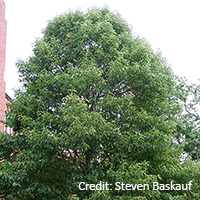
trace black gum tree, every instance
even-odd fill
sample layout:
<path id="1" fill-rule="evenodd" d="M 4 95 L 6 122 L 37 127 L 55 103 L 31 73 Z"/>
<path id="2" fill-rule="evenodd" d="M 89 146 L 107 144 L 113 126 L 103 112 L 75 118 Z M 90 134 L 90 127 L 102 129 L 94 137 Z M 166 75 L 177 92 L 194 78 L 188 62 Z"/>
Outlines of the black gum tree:
<path id="1" fill-rule="evenodd" d="M 15 128 L 18 133 L 22 133 L 15 137 L 5 135 L 1 136 L 0 148 L 1 156 L 7 161 L 1 166 L 1 195 L 11 195 L 17 199 L 132 199 L 141 197 L 141 199 L 167 199 L 183 195 L 188 197 L 197 195 L 199 179 L 193 178 L 198 176 L 198 166 L 194 165 L 190 168 L 180 165 L 179 157 L 183 148 L 173 141 L 177 132 L 177 123 L 176 116 L 181 111 L 173 95 L 176 84 L 175 77 L 166 60 L 162 57 L 160 52 L 154 52 L 148 42 L 138 36 L 134 36 L 128 25 L 119 14 L 111 13 L 108 8 L 99 9 L 95 8 L 84 12 L 80 11 L 70 12 L 56 17 L 48 22 L 47 26 L 43 31 L 43 38 L 39 39 L 34 43 L 33 54 L 28 60 L 16 62 L 20 75 L 20 80 L 23 84 L 23 88 L 16 91 L 14 103 L 10 105 L 11 110 L 7 115 L 9 125 Z M 113 185 L 117 182 L 150 184 L 155 181 L 165 184 L 171 181 L 186 184 L 193 179 L 194 185 L 192 191 L 117 191 L 113 190 L 91 191 L 82 191 L 77 187 L 80 182 L 92 183 L 96 184 L 103 181 Z M 186 175 L 194 170 L 197 174 Z"/>

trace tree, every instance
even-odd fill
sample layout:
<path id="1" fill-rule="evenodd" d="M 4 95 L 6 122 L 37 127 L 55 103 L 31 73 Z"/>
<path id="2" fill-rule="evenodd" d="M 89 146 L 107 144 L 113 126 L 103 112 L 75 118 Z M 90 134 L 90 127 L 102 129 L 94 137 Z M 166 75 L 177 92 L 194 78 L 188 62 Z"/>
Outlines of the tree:
<path id="1" fill-rule="evenodd" d="M 200 138 L 199 127 L 200 117 L 198 113 L 199 109 L 200 95 L 200 85 L 194 84 L 187 84 L 187 80 L 179 78 L 179 84 L 177 84 L 177 91 L 179 91 L 177 96 L 179 101 L 183 108 L 183 114 L 181 115 L 181 119 L 182 123 L 178 125 L 179 132 L 182 134 L 177 135 L 177 140 L 178 138 L 179 143 L 185 143 L 184 150 L 187 155 L 191 156 L 192 159 L 197 161 L 198 162 L 199 162 L 200 150 Z"/>
<path id="2" fill-rule="evenodd" d="M 189 168 L 190 161 L 180 164 L 179 156 L 183 150 L 182 146 L 173 141 L 177 133 L 178 117 L 181 109 L 174 96 L 174 89 L 177 85 L 176 78 L 166 60 L 162 57 L 160 52 L 154 52 L 148 42 L 144 39 L 134 35 L 128 25 L 119 14 L 111 13 L 107 7 L 101 9 L 95 8 L 87 12 L 77 11 L 60 15 L 49 21 L 47 26 L 43 31 L 44 37 L 36 40 L 33 50 L 33 55 L 26 61 L 19 60 L 17 64 L 23 88 L 16 91 L 14 103 L 10 105 L 10 111 L 7 115 L 7 123 L 19 133 L 16 137 L 2 135 L 0 139 L 0 148 L 1 156 L 6 162 L 1 166 L 1 195 L 11 195 L 17 199 L 160 199 L 191 197 L 198 199 L 199 181 L 198 176 L 199 164 Z M 150 184 L 157 181 L 163 184 L 173 181 L 184 184 L 192 180 L 194 188 L 190 191 L 176 191 L 144 190 L 130 191 L 114 190 L 115 182 L 125 182 L 133 184 Z M 79 186 L 81 182 L 96 184 L 101 182 L 112 184 L 111 190 L 80 190 Z M 184 174 L 184 180 L 179 179 L 183 174 L 182 169 L 191 175 Z"/>

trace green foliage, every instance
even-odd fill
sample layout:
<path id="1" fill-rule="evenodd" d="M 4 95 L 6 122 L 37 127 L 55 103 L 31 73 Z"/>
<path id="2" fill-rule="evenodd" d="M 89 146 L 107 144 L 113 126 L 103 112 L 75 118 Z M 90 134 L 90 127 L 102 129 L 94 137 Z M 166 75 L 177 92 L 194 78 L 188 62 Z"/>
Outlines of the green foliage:
<path id="1" fill-rule="evenodd" d="M 180 134 L 177 135 L 177 139 L 179 143 L 185 143 L 184 150 L 193 160 L 199 161 L 200 151 L 200 134 L 199 130 L 200 126 L 199 127 L 200 118 L 199 114 L 200 92 L 200 85 L 194 84 L 192 84 L 188 85 L 184 79 L 179 79 L 179 81 L 177 87 L 177 91 L 176 95 L 180 105 L 182 105 L 183 110 L 183 114 L 180 116 L 181 120 L 181 122 L 178 127 L 177 125 L 177 130 Z"/>
<path id="2" fill-rule="evenodd" d="M 122 200 L 135 199 L 181 199 L 190 197 L 199 199 L 199 165 L 190 160 L 182 165 L 179 158 L 184 148 L 173 139 L 180 133 L 178 127 L 181 108 L 179 105 L 176 78 L 160 52 L 154 52 L 148 42 L 138 36 L 134 36 L 128 25 L 119 14 L 111 13 L 107 7 L 100 9 L 95 8 L 84 12 L 80 11 L 70 12 L 56 17 L 48 22 L 47 26 L 43 31 L 44 36 L 35 42 L 32 56 L 26 61 L 19 60 L 17 64 L 23 88 L 16 91 L 14 103 L 9 105 L 11 110 L 7 115 L 7 124 L 15 129 L 19 134 L 15 137 L 4 134 L 0 136 L 0 157 L 5 159 L 5 163 L 0 165 L 1 170 L 0 193 L 5 196 L 10 195 L 17 199 L 69 199 L 77 200 L 118 199 Z M 190 191 L 140 190 L 115 190 L 114 186 L 117 181 L 132 184 L 151 184 L 157 181 L 163 184 L 173 182 L 185 184 L 192 180 L 194 181 L 194 189 Z M 112 190 L 80 190 L 79 183 L 97 184 L 101 181 L 112 184 Z"/>

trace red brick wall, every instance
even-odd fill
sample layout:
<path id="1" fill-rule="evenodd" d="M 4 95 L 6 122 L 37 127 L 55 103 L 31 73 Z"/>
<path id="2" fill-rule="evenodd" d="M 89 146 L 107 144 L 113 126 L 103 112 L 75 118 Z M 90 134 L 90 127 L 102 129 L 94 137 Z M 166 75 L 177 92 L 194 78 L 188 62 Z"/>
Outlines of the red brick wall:
<path id="1" fill-rule="evenodd" d="M 7 23 L 5 19 L 5 5 L 3 1 L 4 0 L 0 0 L 0 120 L 4 120 L 4 113 L 6 109 L 5 89 L 4 75 L 5 67 L 5 61 L 6 43 L 6 37 Z M 1 122 L 0 125 L 0 131 L 4 131 L 4 126 Z"/>

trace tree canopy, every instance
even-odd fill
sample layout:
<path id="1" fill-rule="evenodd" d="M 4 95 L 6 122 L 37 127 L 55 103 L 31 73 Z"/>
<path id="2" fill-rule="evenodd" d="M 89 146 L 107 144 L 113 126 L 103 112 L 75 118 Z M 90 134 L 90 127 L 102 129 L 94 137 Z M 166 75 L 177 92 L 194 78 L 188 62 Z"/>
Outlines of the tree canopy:
<path id="1" fill-rule="evenodd" d="M 18 60 L 17 65 L 23 87 L 15 92 L 14 103 L 10 104 L 10 111 L 7 115 L 7 124 L 15 129 L 19 134 L 14 137 L 3 133 L 0 138 L 0 153 L 5 162 L 1 167 L 0 195 L 10 195 L 17 199 L 126 199 L 199 199 L 199 183 L 200 179 L 199 164 L 189 159 L 181 165 L 180 156 L 184 149 L 175 139 L 181 134 L 180 123 L 181 106 L 177 97 L 177 79 L 166 60 L 162 57 L 161 52 L 154 52 L 148 42 L 143 38 L 134 34 L 128 24 L 119 14 L 110 12 L 108 7 L 90 9 L 86 12 L 78 10 L 59 15 L 49 21 L 47 26 L 43 31 L 43 37 L 35 41 L 32 55 L 26 61 Z M 152 190 L 152 187 L 148 190 L 115 190 L 114 186 L 116 182 L 121 182 L 133 184 L 147 184 L 151 186 L 154 181 L 166 185 L 172 181 L 178 184 L 187 184 L 193 180 L 192 190 Z M 111 190 L 80 190 L 79 183 L 97 184 L 101 181 L 112 185 Z"/>

